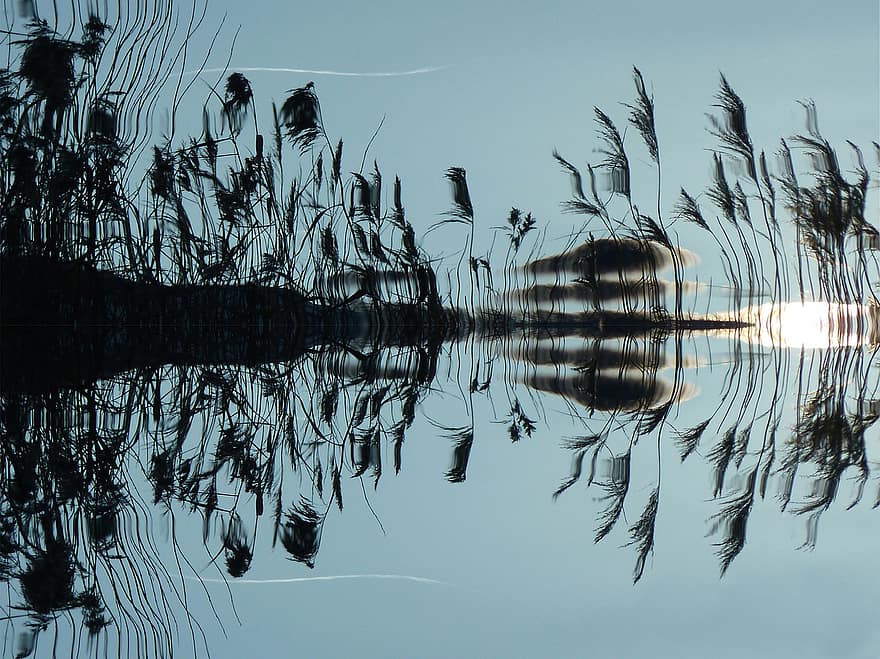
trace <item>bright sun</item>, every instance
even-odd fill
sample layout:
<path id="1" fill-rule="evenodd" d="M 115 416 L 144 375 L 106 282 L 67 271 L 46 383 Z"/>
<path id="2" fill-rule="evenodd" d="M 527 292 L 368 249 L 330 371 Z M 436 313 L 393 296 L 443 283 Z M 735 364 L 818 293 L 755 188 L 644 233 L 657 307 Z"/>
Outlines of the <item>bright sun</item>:
<path id="1" fill-rule="evenodd" d="M 811 301 L 782 304 L 764 304 L 743 315 L 754 323 L 754 327 L 743 332 L 743 338 L 768 346 L 821 349 L 826 348 L 862 345 L 877 342 L 877 308 L 868 305 L 831 303 Z"/>

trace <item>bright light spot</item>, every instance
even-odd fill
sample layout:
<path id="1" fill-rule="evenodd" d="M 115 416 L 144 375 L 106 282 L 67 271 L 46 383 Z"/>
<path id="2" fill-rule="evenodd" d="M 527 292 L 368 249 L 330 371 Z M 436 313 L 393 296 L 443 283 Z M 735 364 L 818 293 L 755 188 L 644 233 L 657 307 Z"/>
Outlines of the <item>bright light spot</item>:
<path id="1" fill-rule="evenodd" d="M 741 331 L 742 339 L 770 347 L 785 347 L 819 349 L 837 347 L 876 344 L 878 339 L 877 308 L 868 305 L 828 303 L 811 301 L 782 304 L 765 304 L 741 313 L 741 317 L 754 325 Z"/>

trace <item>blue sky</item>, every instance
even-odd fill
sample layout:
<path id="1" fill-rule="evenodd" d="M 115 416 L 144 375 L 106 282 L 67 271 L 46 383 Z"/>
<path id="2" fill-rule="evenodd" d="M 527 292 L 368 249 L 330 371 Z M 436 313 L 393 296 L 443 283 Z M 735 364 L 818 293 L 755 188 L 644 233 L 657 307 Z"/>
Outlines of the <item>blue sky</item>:
<path id="1" fill-rule="evenodd" d="M 381 119 L 385 122 L 370 151 L 386 175 L 397 174 L 403 179 L 405 203 L 417 227 L 430 225 L 448 206 L 448 192 L 442 176 L 447 167 L 458 164 L 467 170 L 479 227 L 497 226 L 512 205 L 534 212 L 551 237 L 563 235 L 575 220 L 560 213 L 558 204 L 569 195 L 569 182 L 550 157 L 554 147 L 578 166 L 597 159 L 592 106 L 602 107 L 624 128 L 626 111 L 619 103 L 632 100 L 631 66 L 638 65 L 654 95 L 664 172 L 664 213 L 668 214 L 682 184 L 695 194 L 705 188 L 713 143 L 705 121 L 722 71 L 746 103 L 754 143 L 772 154 L 781 138 L 803 130 L 803 114 L 797 100 L 815 99 L 822 128 L 835 145 L 849 138 L 867 149 L 878 134 L 880 60 L 876 1 L 847 2 L 845 11 L 823 2 L 740 2 L 735 5 L 681 1 L 658 3 L 349 2 L 284 4 L 259 1 L 210 5 L 213 15 L 226 14 L 226 35 L 241 25 L 231 62 L 238 67 L 284 67 L 355 72 L 401 71 L 441 65 L 442 71 L 401 78 L 355 78 L 302 74 L 248 73 L 259 95 L 281 99 L 286 90 L 314 79 L 329 132 L 345 139 L 352 168 Z M 633 178 L 636 193 L 653 199 L 654 175 L 647 169 Z M 628 142 L 635 169 L 648 158 L 633 134 Z M 228 53 L 221 38 L 211 64 L 224 65 Z M 438 237 L 455 250 L 455 237 Z M 488 247 L 492 232 L 481 233 Z"/>

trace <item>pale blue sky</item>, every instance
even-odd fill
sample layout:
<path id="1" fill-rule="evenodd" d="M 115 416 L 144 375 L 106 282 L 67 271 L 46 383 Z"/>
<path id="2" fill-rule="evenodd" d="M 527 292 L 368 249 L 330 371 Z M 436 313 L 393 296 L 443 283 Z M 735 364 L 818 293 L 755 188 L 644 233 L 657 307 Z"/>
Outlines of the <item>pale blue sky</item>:
<path id="1" fill-rule="evenodd" d="M 880 131 L 880 52 L 878 48 L 878 4 L 870 0 L 847 2 L 845 10 L 825 2 L 741 2 L 736 5 L 682 1 L 658 3 L 350 2 L 286 4 L 258 1 L 211 5 L 211 12 L 226 13 L 227 34 L 241 26 L 231 65 L 243 67 L 285 67 L 356 72 L 400 71 L 432 66 L 449 67 L 434 73 L 402 78 L 347 78 L 304 74 L 248 73 L 261 98 L 282 99 L 286 90 L 314 79 L 329 132 L 345 139 L 351 168 L 383 116 L 384 125 L 370 152 L 386 175 L 399 174 L 404 182 L 404 200 L 417 228 L 434 222 L 448 206 L 448 192 L 441 175 L 451 165 L 466 167 L 479 226 L 496 226 L 512 204 L 534 212 L 551 237 L 564 234 L 576 220 L 560 213 L 558 203 L 569 196 L 569 183 L 550 157 L 555 147 L 578 166 L 598 159 L 591 108 L 599 105 L 624 127 L 626 112 L 619 103 L 632 100 L 631 66 L 638 65 L 654 95 L 664 172 L 664 212 L 668 214 L 681 185 L 698 194 L 705 186 L 713 140 L 704 129 L 722 71 L 746 102 L 754 144 L 773 153 L 780 139 L 804 129 L 799 100 L 815 99 L 822 128 L 835 145 L 849 138 L 867 150 Z M 634 192 L 652 200 L 654 176 L 647 170 L 634 176 Z M 637 139 L 629 139 L 630 155 L 636 166 L 648 160 Z M 228 52 L 220 40 L 212 64 L 223 65 Z"/>

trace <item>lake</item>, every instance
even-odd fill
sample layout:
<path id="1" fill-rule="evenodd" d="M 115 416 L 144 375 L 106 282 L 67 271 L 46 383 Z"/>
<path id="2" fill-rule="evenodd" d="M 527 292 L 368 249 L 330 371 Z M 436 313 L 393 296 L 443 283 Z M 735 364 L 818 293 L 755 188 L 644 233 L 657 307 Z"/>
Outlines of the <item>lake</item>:
<path id="1" fill-rule="evenodd" d="M 871 612 L 880 581 L 870 566 L 880 547 L 877 327 L 880 18 L 876 2 L 855 2 L 845 11 L 819 3 L 742 4 L 734 11 L 681 1 L 656 6 L 553 2 L 536 9 L 454 2 L 435 7 L 396 3 L 284 7 L 265 2 L 158 9 L 151 27 L 143 20 L 149 1 L 98 9 L 107 31 L 87 23 L 88 3 L 6 6 L 9 75 L 0 79 L 0 154 L 2 158 L 3 362 L 0 378 L 0 575 L 5 583 L 3 656 L 611 657 L 875 657 L 880 640 Z M 114 49 L 158 64 L 141 68 L 106 56 Z"/>

